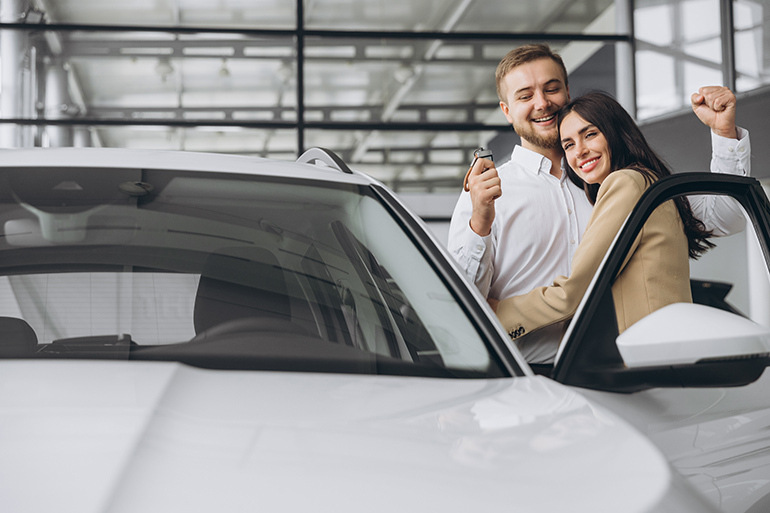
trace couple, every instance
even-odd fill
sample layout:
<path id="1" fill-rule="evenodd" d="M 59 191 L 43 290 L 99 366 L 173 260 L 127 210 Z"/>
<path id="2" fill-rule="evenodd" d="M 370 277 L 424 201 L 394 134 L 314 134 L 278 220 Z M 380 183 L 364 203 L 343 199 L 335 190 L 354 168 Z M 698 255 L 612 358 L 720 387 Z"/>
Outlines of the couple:
<path id="1" fill-rule="evenodd" d="M 571 318 L 605 252 L 630 210 L 650 183 L 671 173 L 651 149 L 630 116 L 608 94 L 592 93 L 570 102 L 566 71 L 560 57 L 544 45 L 528 45 L 509 52 L 497 68 L 496 77 L 501 109 L 523 142 L 515 148 L 511 160 L 497 169 L 491 160 L 479 159 L 468 174 L 469 192 L 462 192 L 451 221 L 448 248 L 468 277 L 489 300 L 505 328 L 531 363 L 552 363 L 565 324 Z M 730 204 L 715 196 L 705 196 L 692 203 L 682 199 L 666 204 L 655 211 L 613 288 L 619 332 L 657 308 L 673 302 L 690 301 L 688 257 L 696 257 L 710 246 L 707 236 L 731 234 L 741 224 Z M 735 96 L 724 87 L 707 87 L 692 96 L 694 112 L 712 130 L 712 171 L 742 175 L 749 173 L 749 133 L 735 126 Z M 578 187 L 567 175 L 574 171 L 583 187 Z"/>

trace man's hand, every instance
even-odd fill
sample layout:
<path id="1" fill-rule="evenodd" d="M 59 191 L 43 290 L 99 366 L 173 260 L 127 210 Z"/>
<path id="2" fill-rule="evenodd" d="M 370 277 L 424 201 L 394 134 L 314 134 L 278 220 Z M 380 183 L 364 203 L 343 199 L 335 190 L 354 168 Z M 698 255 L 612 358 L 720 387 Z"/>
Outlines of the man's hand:
<path id="1" fill-rule="evenodd" d="M 691 95 L 692 108 L 697 117 L 716 134 L 728 138 L 739 139 L 735 122 L 735 118 L 737 99 L 729 88 L 722 86 L 706 86 L 700 88 L 698 92 Z"/>
<path id="2" fill-rule="evenodd" d="M 494 201 L 502 194 L 500 178 L 492 160 L 480 158 L 476 160 L 467 177 L 467 183 L 472 203 L 472 213 L 470 221 L 470 226 L 473 231 L 481 236 L 489 235 L 495 215 Z"/>

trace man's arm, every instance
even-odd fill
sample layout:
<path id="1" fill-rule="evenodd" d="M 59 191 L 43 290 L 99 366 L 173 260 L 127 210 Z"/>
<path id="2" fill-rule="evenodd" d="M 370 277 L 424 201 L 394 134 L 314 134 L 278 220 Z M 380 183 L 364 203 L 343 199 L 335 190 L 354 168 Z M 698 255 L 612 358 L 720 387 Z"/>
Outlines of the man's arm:
<path id="1" fill-rule="evenodd" d="M 448 249 L 470 282 L 474 283 L 484 297 L 488 296 L 494 270 L 493 262 L 496 249 L 495 238 L 491 232 L 495 214 L 494 202 L 502 194 L 499 177 L 493 162 L 487 159 L 478 159 L 470 170 L 467 177 L 468 193 L 463 192 L 459 198 L 451 219 L 448 240 Z"/>
<path id="2" fill-rule="evenodd" d="M 750 175 L 750 144 L 748 131 L 736 126 L 735 121 L 737 102 L 735 95 L 728 88 L 721 86 L 707 86 L 692 95 L 691 100 L 693 111 L 700 120 L 711 129 L 712 155 L 710 166 L 710 172 L 746 176 Z M 723 236 L 739 232 L 745 228 L 745 221 L 741 209 L 733 199 L 722 196 L 705 195 L 691 197 L 690 202 L 695 216 L 702 221 L 707 229 L 713 231 L 714 235 Z"/>

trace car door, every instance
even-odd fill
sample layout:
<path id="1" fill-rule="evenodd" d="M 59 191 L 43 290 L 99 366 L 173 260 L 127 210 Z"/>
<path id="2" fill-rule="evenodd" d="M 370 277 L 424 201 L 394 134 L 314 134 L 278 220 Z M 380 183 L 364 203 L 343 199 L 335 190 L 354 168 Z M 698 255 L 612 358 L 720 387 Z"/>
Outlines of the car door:
<path id="1" fill-rule="evenodd" d="M 770 251 L 770 203 L 760 183 L 756 179 L 703 173 L 683 173 L 664 179 L 651 186 L 632 212 L 599 269 L 565 335 L 551 375 L 560 382 L 584 389 L 584 393 L 624 417 L 645 433 L 660 447 L 674 467 L 724 511 L 757 513 L 770 510 L 770 371 L 766 371 L 770 338 L 770 272 L 768 266 Z M 611 286 L 650 213 L 667 201 L 682 194 L 692 202 L 705 197 L 728 204 L 741 215 L 745 226 L 732 235 L 711 238 L 717 246 L 691 265 L 691 283 L 695 305 L 671 305 L 654 312 L 619 335 Z"/>

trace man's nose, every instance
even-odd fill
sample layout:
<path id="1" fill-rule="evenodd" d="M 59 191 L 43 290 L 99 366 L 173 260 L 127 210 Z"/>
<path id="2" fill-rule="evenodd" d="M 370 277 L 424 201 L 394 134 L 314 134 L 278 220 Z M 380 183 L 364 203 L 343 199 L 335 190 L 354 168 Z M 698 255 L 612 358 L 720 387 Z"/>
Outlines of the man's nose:
<path id="1" fill-rule="evenodd" d="M 535 91 L 535 108 L 538 110 L 545 110 L 550 106 L 551 102 L 547 95 L 542 91 Z"/>

